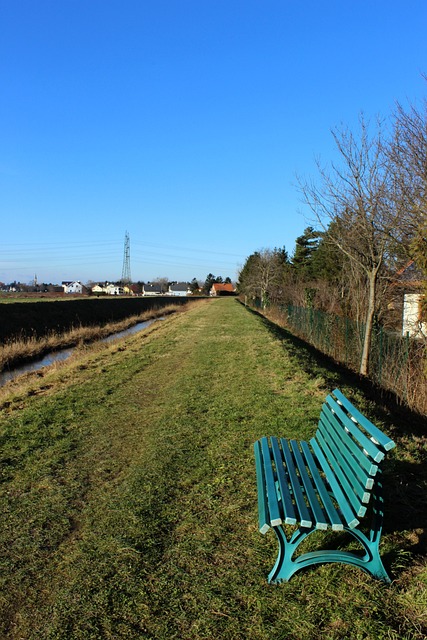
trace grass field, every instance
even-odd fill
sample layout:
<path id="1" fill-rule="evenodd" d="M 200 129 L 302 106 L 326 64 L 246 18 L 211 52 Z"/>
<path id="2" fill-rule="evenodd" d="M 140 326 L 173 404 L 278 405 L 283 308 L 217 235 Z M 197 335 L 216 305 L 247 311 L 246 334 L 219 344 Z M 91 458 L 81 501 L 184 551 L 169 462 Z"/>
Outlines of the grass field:
<path id="1" fill-rule="evenodd" d="M 172 316 L 126 341 L 90 348 L 60 367 L 5 388 L 0 393 L 1 495 L 0 638 L 19 640 L 140 639 L 229 640 L 312 639 L 422 639 L 427 635 L 427 575 L 426 562 L 427 493 L 426 447 L 427 421 L 374 397 L 373 391 L 283 331 L 230 298 L 196 303 L 186 312 Z M 332 563 L 297 574 L 289 583 L 270 587 L 265 579 L 276 557 L 275 535 L 261 536 L 257 529 L 257 503 L 252 443 L 261 435 L 272 434 L 300 438 L 312 436 L 325 392 L 339 386 L 371 419 L 396 440 L 398 447 L 391 453 L 385 473 L 387 507 L 382 549 L 385 564 L 394 579 L 391 587 L 375 581 L 358 569 Z"/>

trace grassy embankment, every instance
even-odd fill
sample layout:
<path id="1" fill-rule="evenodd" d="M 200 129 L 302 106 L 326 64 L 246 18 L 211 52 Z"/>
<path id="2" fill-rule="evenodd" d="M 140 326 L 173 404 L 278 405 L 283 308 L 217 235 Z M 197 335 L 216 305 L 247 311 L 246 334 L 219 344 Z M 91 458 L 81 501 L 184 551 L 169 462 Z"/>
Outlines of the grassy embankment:
<path id="1" fill-rule="evenodd" d="M 123 342 L 87 351 L 60 368 L 2 390 L 0 429 L 2 443 L 0 637 L 17 639 L 220 639 L 414 639 L 426 637 L 426 436 L 410 434 L 413 429 L 426 429 L 425 420 L 416 425 L 407 416 L 375 403 L 356 384 L 356 379 L 330 365 L 293 338 L 229 298 L 197 305 Z M 258 533 L 255 478 L 252 444 L 257 437 L 271 433 L 300 438 L 312 436 L 325 391 L 338 385 L 380 426 L 395 438 L 399 446 L 392 454 L 385 474 L 387 513 L 381 553 L 395 581 L 387 587 L 354 568 L 333 564 L 302 572 L 282 586 L 268 586 L 265 578 L 275 559 L 276 545 L 273 533 L 263 537 Z"/>

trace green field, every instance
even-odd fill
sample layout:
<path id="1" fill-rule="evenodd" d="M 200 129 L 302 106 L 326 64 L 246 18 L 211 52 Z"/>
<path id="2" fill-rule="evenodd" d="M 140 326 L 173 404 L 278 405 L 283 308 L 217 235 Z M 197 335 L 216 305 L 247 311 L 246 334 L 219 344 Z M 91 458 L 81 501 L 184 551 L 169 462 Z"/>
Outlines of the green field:
<path id="1" fill-rule="evenodd" d="M 196 640 L 421 639 L 427 636 L 427 576 L 426 561 L 427 499 L 426 441 L 427 421 L 374 397 L 372 390 L 260 316 L 249 311 L 232 298 L 201 302 L 122 342 L 89 348 L 61 367 L 12 385 L 0 393 L 1 495 L 0 638 L 50 640 L 146 638 Z M 358 569 L 332 563 L 297 574 L 289 583 L 270 587 L 265 579 L 275 559 L 276 543 L 272 532 L 263 537 L 257 530 L 257 503 L 252 443 L 267 433 L 305 439 L 315 433 L 317 416 L 327 391 L 339 386 L 351 400 L 398 443 L 385 468 L 386 510 L 382 555 L 393 580 L 391 587 L 377 582 Z"/>

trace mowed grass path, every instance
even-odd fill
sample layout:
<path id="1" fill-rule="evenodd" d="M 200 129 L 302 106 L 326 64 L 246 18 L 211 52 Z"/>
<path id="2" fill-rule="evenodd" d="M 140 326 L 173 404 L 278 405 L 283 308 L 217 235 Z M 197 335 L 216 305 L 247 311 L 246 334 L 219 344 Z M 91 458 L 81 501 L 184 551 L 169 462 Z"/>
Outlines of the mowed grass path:
<path id="1" fill-rule="evenodd" d="M 275 535 L 261 536 L 257 529 L 257 503 L 252 443 L 267 433 L 305 439 L 313 434 L 324 395 L 336 385 L 363 403 L 363 395 L 331 369 L 309 361 L 311 356 L 290 338 L 278 337 L 264 319 L 247 310 L 232 298 L 202 303 L 152 326 L 146 333 L 84 353 L 65 366 L 2 396 L 3 409 L 0 421 L 2 467 L 1 516 L 0 638 L 22 639 L 243 639 L 337 639 L 424 638 L 426 570 L 412 570 L 413 557 L 399 551 L 415 533 L 384 532 L 384 548 L 390 553 L 398 580 L 389 588 L 358 570 L 341 565 L 327 565 L 295 575 L 290 583 L 269 587 L 265 579 L 276 557 Z"/>

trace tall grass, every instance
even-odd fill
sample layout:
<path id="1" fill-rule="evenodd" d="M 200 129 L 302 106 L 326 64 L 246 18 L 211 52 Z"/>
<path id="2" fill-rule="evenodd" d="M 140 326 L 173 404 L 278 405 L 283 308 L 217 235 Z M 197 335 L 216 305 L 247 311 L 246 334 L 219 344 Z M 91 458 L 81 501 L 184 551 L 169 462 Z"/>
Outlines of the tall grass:
<path id="1" fill-rule="evenodd" d="M 365 639 L 420 640 L 427 634 L 426 601 L 426 476 L 425 433 L 414 440 L 401 416 L 370 400 L 350 376 L 328 365 L 291 336 L 228 298 L 191 307 L 186 313 L 173 315 L 145 334 L 85 352 L 56 371 L 26 380 L 26 385 L 3 398 L 0 431 L 1 452 L 0 515 L 0 637 L 13 640 L 166 639 L 175 640 Z M 261 536 L 257 530 L 257 501 L 252 442 L 266 433 L 306 439 L 314 433 L 320 406 L 328 388 L 340 387 L 358 406 L 399 444 L 385 471 L 386 519 L 381 552 L 394 581 L 389 587 L 372 579 L 359 570 L 341 565 L 327 565 L 302 572 L 280 587 L 268 585 L 266 579 L 277 550 L 273 535 Z"/>

